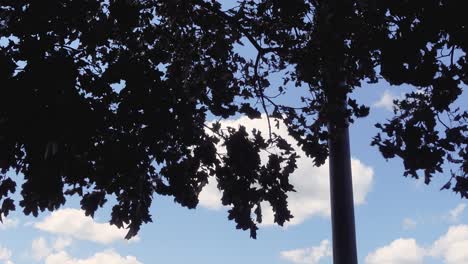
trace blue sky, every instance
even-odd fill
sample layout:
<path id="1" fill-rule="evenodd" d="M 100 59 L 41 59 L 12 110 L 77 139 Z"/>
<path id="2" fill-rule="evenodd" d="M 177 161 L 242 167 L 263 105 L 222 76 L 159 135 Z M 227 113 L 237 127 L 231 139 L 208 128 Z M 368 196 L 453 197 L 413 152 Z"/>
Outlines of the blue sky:
<path id="1" fill-rule="evenodd" d="M 37 218 L 24 216 L 19 212 L 11 214 L 0 226 L 0 263 L 11 264 L 41 263 L 50 264 L 95 264 L 99 263 L 120 264 L 180 264 L 189 262 L 197 264 L 223 263 L 228 264 L 240 263 L 307 264 L 331 263 L 331 230 L 328 195 L 328 167 L 314 168 L 311 161 L 306 158 L 300 158 L 298 171 L 291 177 L 299 192 L 291 195 L 289 202 L 295 219 L 285 227 L 272 226 L 266 209 L 265 223 L 259 231 L 257 240 L 249 239 L 249 233 L 235 229 L 235 224 L 227 219 L 226 209 L 220 206 L 214 181 L 201 194 L 201 202 L 197 210 L 189 210 L 174 203 L 170 197 L 155 196 L 151 210 L 154 222 L 144 226 L 136 239 L 127 242 L 123 239 L 125 232 L 109 225 L 110 208 L 106 207 L 97 213 L 95 219 L 85 217 L 76 199 L 70 199 L 65 207 L 53 213 L 43 213 Z M 360 263 L 371 264 L 405 264 L 436 263 L 457 264 L 468 263 L 468 216 L 465 209 L 466 202 L 450 191 L 438 191 L 448 179 L 449 175 L 440 175 L 427 187 L 422 181 L 404 177 L 401 159 L 385 161 L 376 148 L 370 146 L 371 139 L 377 132 L 373 125 L 391 117 L 392 100 L 411 88 L 407 87 L 392 87 L 383 82 L 358 88 L 352 96 L 371 107 L 370 117 L 356 121 L 350 129 L 355 194 L 358 252 Z M 226 121 L 223 125 L 256 127 L 266 132 L 266 119 L 248 120 L 240 116 L 238 119 Z M 247 47 L 243 52 L 248 56 L 253 56 L 252 50 Z M 276 132 L 284 135 L 284 128 Z M 22 176 L 15 176 L 20 182 Z M 466 94 L 461 102 L 466 102 Z"/>
<path id="2" fill-rule="evenodd" d="M 86 217 L 79 209 L 77 200 L 71 199 L 64 208 L 54 213 L 42 213 L 39 218 L 26 217 L 18 213 L 11 214 L 0 228 L 0 263 L 88 264 L 105 262 L 113 264 L 160 263 L 236 263 L 331 263 L 331 236 L 328 195 L 328 171 L 326 167 L 314 168 L 311 161 L 306 158 L 300 158 L 298 171 L 291 177 L 299 191 L 290 197 L 290 206 L 296 218 L 284 228 L 268 225 L 268 214 L 256 240 L 249 239 L 249 233 L 235 229 L 234 223 L 227 220 L 226 208 L 222 208 L 217 200 L 218 194 L 212 182 L 202 194 L 199 209 L 193 210 L 182 208 L 167 197 L 155 197 L 152 209 L 154 222 L 143 227 L 137 239 L 128 242 L 123 239 L 125 232 L 108 225 L 109 207 L 99 211 L 94 220 Z M 360 87 L 353 96 L 372 107 L 370 117 L 357 121 L 351 128 L 351 146 L 353 159 L 358 247 L 360 263 L 373 264 L 392 264 L 441 263 L 455 264 L 468 263 L 468 254 L 462 248 L 468 247 L 468 221 L 463 200 L 450 191 L 438 191 L 447 180 L 448 175 L 439 175 L 428 187 L 418 180 L 402 177 L 403 169 L 400 160 L 385 161 L 374 147 L 369 146 L 371 138 L 377 131 L 372 125 L 391 116 L 391 99 L 400 95 L 408 87 L 391 87 L 383 83 Z M 224 125 L 236 126 L 240 124 L 266 131 L 266 119 L 249 120 L 242 117 L 235 120 L 226 121 Z M 284 133 L 280 126 L 279 134 Z"/>

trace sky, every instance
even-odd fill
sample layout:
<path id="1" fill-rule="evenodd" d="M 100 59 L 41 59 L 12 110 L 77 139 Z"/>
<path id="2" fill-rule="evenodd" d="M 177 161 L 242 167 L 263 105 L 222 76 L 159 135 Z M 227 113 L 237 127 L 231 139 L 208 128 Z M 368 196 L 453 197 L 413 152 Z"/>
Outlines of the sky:
<path id="1" fill-rule="evenodd" d="M 290 195 L 288 201 L 294 217 L 284 228 L 272 224 L 271 210 L 264 210 L 264 222 L 261 226 L 256 240 L 250 238 L 248 232 L 235 229 L 235 223 L 227 219 L 227 208 L 221 206 L 215 181 L 210 182 L 200 196 L 200 204 L 196 210 L 184 209 L 169 197 L 155 196 L 151 210 L 154 222 L 143 226 L 138 236 L 129 241 L 124 239 L 126 232 L 108 224 L 111 208 L 107 206 L 97 212 L 94 219 L 85 216 L 79 208 L 79 200 L 71 198 L 63 208 L 51 213 L 43 213 L 37 218 L 22 215 L 21 211 L 9 215 L 0 226 L 0 264 L 95 264 L 99 263 L 118 264 L 180 264 L 184 263 L 205 264 L 224 263 L 321 264 L 332 263 L 331 252 L 331 232 L 328 169 L 327 164 L 318 168 L 297 148 L 300 157 L 297 170 L 291 177 L 291 181 L 296 187 L 297 192 Z M 384 121 L 392 116 L 392 101 L 411 89 L 403 86 L 395 87 L 382 81 L 377 84 L 365 84 L 351 96 L 372 107 L 368 118 L 357 120 L 350 129 L 356 228 L 359 263 L 370 264 L 411 264 L 434 263 L 457 264 L 468 263 L 468 216 L 465 201 L 451 191 L 439 190 L 451 176 L 439 174 L 428 187 L 420 180 L 403 177 L 403 168 L 401 160 L 385 160 L 375 147 L 370 146 L 371 139 L 377 132 L 374 123 Z M 249 128 L 256 128 L 267 133 L 267 123 L 265 118 L 250 120 L 244 117 L 223 121 L 223 125 L 236 127 L 241 124 Z M 276 132 L 293 142 L 282 125 Z M 252 50 L 245 48 L 246 55 L 252 55 Z M 13 176 L 20 181 L 22 176 Z"/>
<path id="2" fill-rule="evenodd" d="M 264 209 L 264 222 L 261 226 L 256 240 L 251 239 L 248 232 L 235 229 L 235 224 L 227 219 L 226 209 L 221 206 L 215 182 L 211 182 L 201 194 L 199 207 L 195 210 L 183 209 L 169 197 L 155 196 L 151 211 L 155 222 L 144 226 L 137 237 L 129 241 L 124 240 L 126 232 L 108 224 L 110 208 L 106 207 L 98 212 L 94 220 L 85 216 L 76 199 L 72 199 L 61 209 L 52 213 L 43 213 L 37 218 L 24 216 L 19 212 L 9 215 L 0 227 L 0 263 L 9 264 L 37 263 L 52 264 L 92 264 L 99 263 L 120 264 L 195 263 L 237 263 L 314 264 L 331 263 L 331 225 L 330 220 L 328 171 L 327 164 L 318 168 L 297 149 L 301 155 L 296 172 L 290 177 L 298 192 L 290 194 L 288 201 L 295 218 L 284 227 L 273 226 L 271 211 Z M 440 187 L 448 180 L 449 175 L 439 175 L 428 187 L 422 181 L 403 177 L 403 168 L 400 160 L 384 160 L 376 148 L 370 146 L 371 137 L 377 132 L 373 125 L 378 120 L 382 121 L 391 116 L 392 99 L 400 96 L 407 87 L 393 87 L 380 83 L 359 88 L 354 97 L 371 106 L 370 116 L 355 123 L 350 129 L 358 253 L 361 264 L 403 264 L 436 263 L 459 264 L 468 263 L 468 216 L 466 212 L 466 202 L 450 191 L 439 191 Z M 224 121 L 223 126 L 245 126 L 267 132 L 266 118 L 251 120 L 245 117 Z M 290 140 L 283 126 L 276 131 Z"/>

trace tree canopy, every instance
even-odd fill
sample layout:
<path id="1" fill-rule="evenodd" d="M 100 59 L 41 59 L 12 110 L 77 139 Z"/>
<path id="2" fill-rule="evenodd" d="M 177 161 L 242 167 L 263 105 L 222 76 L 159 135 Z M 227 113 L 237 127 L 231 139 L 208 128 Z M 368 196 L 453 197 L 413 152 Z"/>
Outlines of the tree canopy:
<path id="1" fill-rule="evenodd" d="M 25 176 L 20 204 L 25 214 L 38 215 L 39 211 L 55 210 L 65 203 L 66 196 L 79 195 L 83 209 L 91 216 L 113 194 L 117 201 L 112 210 L 111 223 L 129 229 L 128 237 L 134 236 L 142 224 L 152 220 L 149 210 L 154 194 L 173 196 L 176 202 L 189 208 L 197 207 L 199 193 L 211 177 L 216 177 L 224 205 L 230 206 L 228 218 L 255 237 L 258 224 L 261 220 L 261 202 L 270 202 L 275 214 L 275 222 L 281 225 L 292 217 L 287 205 L 287 193 L 294 190 L 287 177 L 296 169 L 296 154 L 288 143 L 279 136 L 238 128 L 221 129 L 218 121 L 242 114 L 256 119 L 263 115 L 284 122 L 289 132 L 317 166 L 323 164 L 328 156 L 328 121 L 340 118 L 336 102 L 347 99 L 347 108 L 342 111 L 348 120 L 364 117 L 369 113 L 369 107 L 347 97 L 364 82 L 375 83 L 383 79 L 394 85 L 409 84 L 415 89 L 396 102 L 393 118 L 375 126 L 382 131 L 371 140 L 386 159 L 398 157 L 403 160 L 406 175 L 425 178 L 427 184 L 436 173 L 451 173 L 452 179 L 444 186 L 468 198 L 468 111 L 453 106 L 468 81 L 468 28 L 463 1 L 451 0 L 410 1 L 406 0 L 360 0 L 332 1 L 306 0 L 238 0 L 234 7 L 224 8 L 219 1 L 197 0 L 82 0 L 16 1 L 0 0 L 0 164 L 2 179 L 0 184 L 1 212 L 5 216 L 16 207 L 10 196 L 16 191 L 16 182 L 6 174 L 10 169 Z M 293 105 L 281 104 L 275 92 L 284 96 L 292 89 L 302 89 L 304 96 Z M 247 45 L 256 51 L 257 56 L 251 58 L 239 51 L 238 45 Z M 284 84 L 270 83 L 270 74 L 281 74 Z M 261 163 L 260 154 L 274 147 L 266 163 Z M 221 154 L 218 145 L 226 147 Z"/>

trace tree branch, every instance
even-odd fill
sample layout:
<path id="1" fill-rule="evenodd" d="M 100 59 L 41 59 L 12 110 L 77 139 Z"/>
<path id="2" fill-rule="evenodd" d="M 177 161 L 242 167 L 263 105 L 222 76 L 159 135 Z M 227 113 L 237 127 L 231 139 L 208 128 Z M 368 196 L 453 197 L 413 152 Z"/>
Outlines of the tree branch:
<path id="1" fill-rule="evenodd" d="M 245 36 L 254 47 L 262 56 L 270 52 L 274 52 L 278 51 L 285 50 L 284 48 L 280 47 L 262 47 L 255 39 L 239 22 L 239 20 L 231 16 L 216 8 L 208 3 L 201 0 L 195 0 L 195 3 L 203 8 L 212 12 L 236 28 L 238 32 Z"/>
<path id="2" fill-rule="evenodd" d="M 270 118 L 266 105 L 265 101 L 265 97 L 263 89 L 259 81 L 258 69 L 260 60 L 262 56 L 263 55 L 259 52 L 258 52 L 255 63 L 254 68 L 254 87 L 258 96 L 259 96 L 261 101 L 264 112 L 265 112 L 268 124 L 269 134 L 269 138 L 272 139 L 272 134 Z"/>

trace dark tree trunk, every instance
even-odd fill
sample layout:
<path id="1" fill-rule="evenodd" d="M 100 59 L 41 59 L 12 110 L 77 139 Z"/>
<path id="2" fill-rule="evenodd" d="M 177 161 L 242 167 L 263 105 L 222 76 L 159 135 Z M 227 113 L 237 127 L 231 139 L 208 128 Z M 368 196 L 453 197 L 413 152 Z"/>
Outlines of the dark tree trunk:
<path id="1" fill-rule="evenodd" d="M 330 188 L 333 247 L 333 264 L 357 264 L 357 254 L 353 199 L 352 180 L 347 107 L 347 95 L 350 90 L 347 83 L 346 60 L 346 17 L 353 9 L 351 0 L 330 0 L 324 2 L 318 11 L 319 35 L 323 54 L 322 63 L 322 79 L 327 99 L 328 119 Z"/>
<path id="2" fill-rule="evenodd" d="M 352 178 L 350 154 L 349 137 L 348 127 L 337 127 L 333 124 L 329 124 L 329 132 L 332 136 L 329 141 L 329 152 L 330 189 L 331 207 L 331 212 L 333 240 L 333 264 L 357 264 L 356 240 L 354 215 L 353 196 Z"/>

